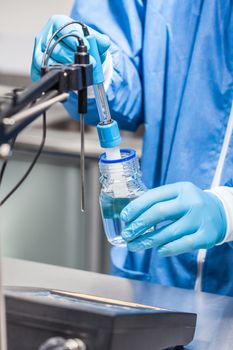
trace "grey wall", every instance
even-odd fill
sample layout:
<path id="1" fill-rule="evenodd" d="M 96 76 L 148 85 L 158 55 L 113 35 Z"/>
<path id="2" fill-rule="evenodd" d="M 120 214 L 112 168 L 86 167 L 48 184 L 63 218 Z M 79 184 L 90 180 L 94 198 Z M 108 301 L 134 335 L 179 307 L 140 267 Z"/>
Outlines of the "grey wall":
<path id="1" fill-rule="evenodd" d="M 0 73 L 20 74 L 28 75 L 30 71 L 31 58 L 35 35 L 43 26 L 48 20 L 51 15 L 56 14 L 69 14 L 72 4 L 72 0 L 24 0 L 2 0 L 0 6 Z"/>

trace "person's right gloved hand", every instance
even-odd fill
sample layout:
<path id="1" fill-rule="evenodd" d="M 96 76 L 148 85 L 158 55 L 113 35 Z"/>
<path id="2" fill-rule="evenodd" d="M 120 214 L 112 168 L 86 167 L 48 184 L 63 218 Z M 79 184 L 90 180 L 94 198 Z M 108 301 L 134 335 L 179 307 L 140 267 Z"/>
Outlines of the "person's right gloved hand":
<path id="1" fill-rule="evenodd" d="M 122 232 L 122 236 L 126 241 L 129 250 L 134 252 L 150 248 L 154 248 L 159 256 L 169 256 L 181 254 L 193 251 L 199 249 L 208 249 L 224 241 L 227 230 L 227 219 L 225 210 L 223 205 L 219 198 L 214 194 L 201 189 L 189 182 L 178 182 L 173 184 L 169 184 L 149 190 L 144 194 L 138 198 L 130 202 L 121 212 L 121 218 L 124 222 L 126 226 Z M 168 223 L 150 233 L 147 230 L 161 223 Z"/>
<path id="2" fill-rule="evenodd" d="M 45 27 L 40 31 L 36 37 L 34 46 L 31 69 L 31 78 L 34 82 L 40 78 L 40 73 L 42 61 L 43 54 L 45 50 L 47 44 L 51 36 L 61 27 L 67 23 L 73 21 L 73 19 L 67 16 L 63 15 L 53 15 L 49 20 Z M 74 53 L 76 50 L 78 43 L 76 38 L 72 37 L 67 37 L 58 44 L 54 50 L 49 60 L 49 64 L 64 63 L 62 64 L 71 63 L 74 61 Z M 107 36 L 100 33 L 88 27 L 90 34 L 95 36 L 97 43 L 102 64 L 105 59 L 107 51 L 110 45 L 110 40 Z M 74 33 L 83 38 L 85 44 L 89 49 L 89 45 L 87 41 L 84 37 L 82 27 L 78 24 L 72 24 L 63 29 L 57 36 L 57 39 L 63 35 L 69 33 Z M 95 66 L 95 60 L 91 55 L 90 59 L 91 63 Z M 49 47 L 53 46 L 54 40 L 53 40 Z M 95 69 L 94 72 L 95 75 Z"/>

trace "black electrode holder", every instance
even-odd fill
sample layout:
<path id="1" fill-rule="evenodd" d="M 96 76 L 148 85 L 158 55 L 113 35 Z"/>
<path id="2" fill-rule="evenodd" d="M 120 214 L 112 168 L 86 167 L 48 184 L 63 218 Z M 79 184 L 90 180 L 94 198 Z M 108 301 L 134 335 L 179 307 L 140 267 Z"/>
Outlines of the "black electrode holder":
<path id="1" fill-rule="evenodd" d="M 62 65 L 56 65 L 48 66 L 48 69 L 44 69 L 42 78 L 28 87 L 21 91 L 16 91 L 14 90 L 10 99 L 0 105 L 0 144 L 8 143 L 11 139 L 16 137 L 19 133 L 45 111 L 50 107 L 46 108 L 42 111 L 35 113 L 32 112 L 27 118 L 19 121 L 13 125 L 5 125 L 4 119 L 14 117 L 14 115 L 26 108 L 30 110 L 31 105 L 32 103 L 34 107 L 37 103 L 36 99 L 41 98 L 45 101 L 66 92 L 73 91 L 81 92 L 79 97 L 80 109 L 86 111 L 87 107 L 87 97 L 85 92 L 88 86 L 93 85 L 93 66 L 89 62 L 89 56 L 86 52 L 84 56 L 88 56 L 88 60 L 85 61 L 89 63 L 84 63 L 79 59 L 76 60 L 81 63 Z M 75 56 L 79 57 L 78 51 Z"/>
<path id="2" fill-rule="evenodd" d="M 75 54 L 75 63 L 82 66 L 84 65 L 85 66 L 89 64 L 89 55 L 87 49 L 88 48 L 84 45 L 79 45 Z M 86 85 L 83 89 L 80 89 L 78 96 L 78 113 L 81 114 L 86 114 L 87 112 L 87 87 L 86 81 L 83 81 L 84 85 Z"/>

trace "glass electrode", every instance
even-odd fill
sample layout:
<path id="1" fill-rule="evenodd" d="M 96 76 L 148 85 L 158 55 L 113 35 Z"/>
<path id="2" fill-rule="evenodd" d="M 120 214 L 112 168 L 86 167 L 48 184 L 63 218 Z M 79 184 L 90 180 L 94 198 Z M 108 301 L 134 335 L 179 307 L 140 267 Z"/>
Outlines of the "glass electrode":
<path id="1" fill-rule="evenodd" d="M 99 127 L 101 127 L 103 133 L 103 128 L 108 125 L 110 126 L 113 122 L 117 123 L 111 119 L 111 116 L 107 99 L 103 84 L 101 83 L 102 84 L 97 84 L 93 86 L 94 90 L 96 103 L 99 117 L 100 120 Z M 111 145 L 111 147 L 105 149 L 106 154 L 106 158 L 110 160 L 114 159 L 118 159 L 121 157 L 120 150 L 118 146 L 115 146 L 115 147 Z M 111 135 L 109 141 L 112 143 L 115 141 L 111 138 L 112 135 Z M 117 125 L 117 130 L 119 134 L 119 131 L 118 127 Z M 117 144 L 121 142 L 120 138 L 119 141 Z M 100 138 L 100 143 L 101 143 L 101 139 Z M 101 145 L 101 146 L 105 146 L 101 144 Z M 120 133 L 119 136 L 120 137 Z"/>
<path id="2" fill-rule="evenodd" d="M 105 124 L 107 124 L 111 122 L 111 117 L 108 103 L 103 83 L 99 83 L 101 84 L 97 84 L 93 85 L 96 103 L 99 117 L 101 122 Z"/>
<path id="3" fill-rule="evenodd" d="M 115 159 L 108 159 L 105 153 L 101 154 L 99 164 L 101 176 L 100 181 L 102 186 L 99 200 L 105 232 L 108 240 L 112 245 L 119 246 L 126 246 L 126 242 L 122 238 L 121 233 L 124 228 L 124 223 L 120 218 L 120 214 L 124 207 L 131 201 L 143 194 L 147 189 L 141 178 L 141 173 L 137 156 L 135 150 L 131 149 L 121 149 L 120 152 L 121 158 Z"/>

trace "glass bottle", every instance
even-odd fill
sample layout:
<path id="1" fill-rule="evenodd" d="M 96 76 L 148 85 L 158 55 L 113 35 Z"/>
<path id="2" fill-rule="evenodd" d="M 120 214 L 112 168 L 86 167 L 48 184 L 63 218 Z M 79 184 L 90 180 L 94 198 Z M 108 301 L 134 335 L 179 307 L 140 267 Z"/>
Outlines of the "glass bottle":
<path id="1" fill-rule="evenodd" d="M 129 202 L 143 194 L 147 189 L 141 178 L 141 173 L 135 149 L 120 149 L 121 158 L 112 160 L 106 158 L 106 154 L 104 153 L 100 155 L 99 165 L 101 176 L 100 175 L 101 191 L 99 199 L 101 211 L 105 232 L 108 240 L 112 245 L 119 246 L 126 246 L 126 243 L 120 234 L 124 228 L 124 223 L 120 218 L 120 214 L 122 210 Z"/>

